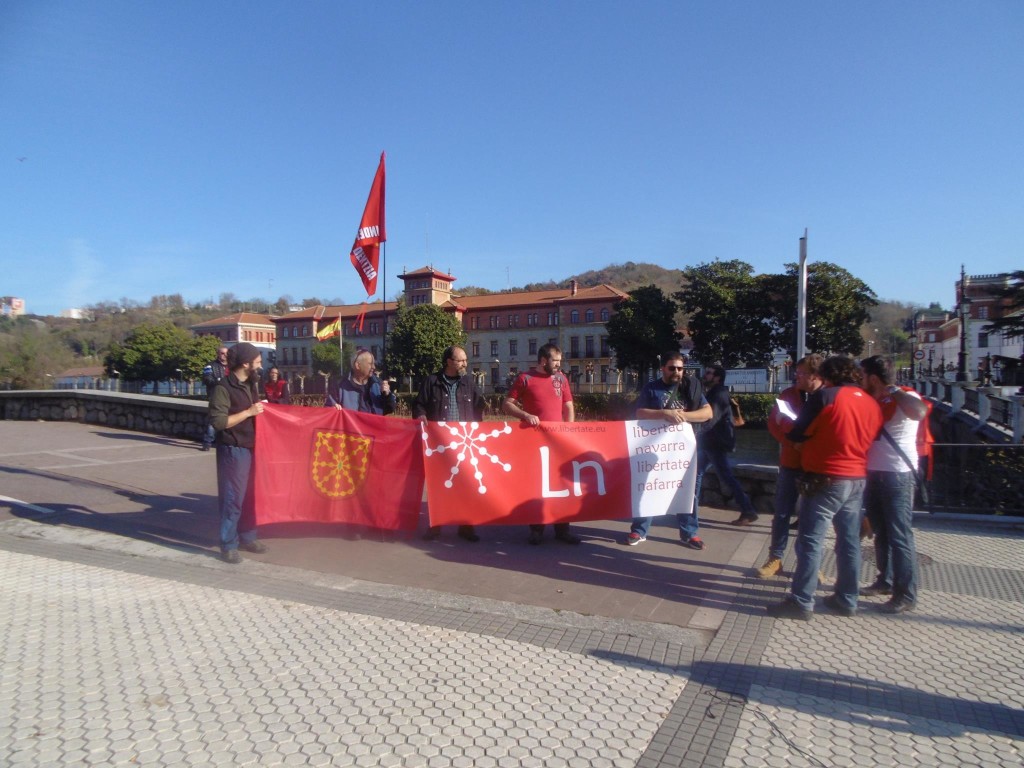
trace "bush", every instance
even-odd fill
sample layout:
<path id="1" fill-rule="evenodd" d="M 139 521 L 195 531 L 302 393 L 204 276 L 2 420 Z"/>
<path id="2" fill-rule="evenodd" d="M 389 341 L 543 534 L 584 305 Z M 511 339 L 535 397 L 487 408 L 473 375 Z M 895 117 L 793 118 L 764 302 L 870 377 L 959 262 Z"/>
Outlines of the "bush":
<path id="1" fill-rule="evenodd" d="M 742 415 L 746 425 L 757 427 L 766 427 L 777 396 L 773 394 L 760 394 L 744 393 L 732 395 L 739 404 Z"/>

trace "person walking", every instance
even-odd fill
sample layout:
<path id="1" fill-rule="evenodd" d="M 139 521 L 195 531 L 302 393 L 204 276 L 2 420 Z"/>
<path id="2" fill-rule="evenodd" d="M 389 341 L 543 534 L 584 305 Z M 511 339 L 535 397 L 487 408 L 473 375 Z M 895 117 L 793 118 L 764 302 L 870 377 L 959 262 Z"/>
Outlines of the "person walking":
<path id="1" fill-rule="evenodd" d="M 712 409 L 713 417 L 702 428 L 697 439 L 699 459 L 694 503 L 696 516 L 704 474 L 710 466 L 714 468 L 719 480 L 720 488 L 729 487 L 741 511 L 740 516 L 729 524 L 737 526 L 750 525 L 758 519 L 756 509 L 733 471 L 728 459 L 728 454 L 735 450 L 736 441 L 730 403 L 730 393 L 725 385 L 726 371 L 721 365 L 709 365 L 705 370 L 703 377 L 705 396 Z"/>

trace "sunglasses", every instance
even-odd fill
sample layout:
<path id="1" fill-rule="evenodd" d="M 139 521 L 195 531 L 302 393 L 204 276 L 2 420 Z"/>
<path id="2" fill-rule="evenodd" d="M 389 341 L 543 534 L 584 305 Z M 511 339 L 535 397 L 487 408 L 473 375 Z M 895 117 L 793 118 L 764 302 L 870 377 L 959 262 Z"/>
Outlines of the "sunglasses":
<path id="1" fill-rule="evenodd" d="M 669 370 L 677 371 L 681 371 L 684 370 L 684 366 L 667 366 L 665 367 Z"/>

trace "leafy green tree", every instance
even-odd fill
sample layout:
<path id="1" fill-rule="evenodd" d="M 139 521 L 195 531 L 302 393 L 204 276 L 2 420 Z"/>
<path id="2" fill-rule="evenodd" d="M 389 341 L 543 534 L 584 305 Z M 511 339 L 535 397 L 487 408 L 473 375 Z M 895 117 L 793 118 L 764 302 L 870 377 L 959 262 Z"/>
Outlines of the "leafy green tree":
<path id="1" fill-rule="evenodd" d="M 340 373 L 346 373 L 350 368 L 351 360 L 355 350 L 355 345 L 351 342 L 344 339 L 340 350 L 336 339 L 331 339 L 314 344 L 311 351 L 311 364 L 314 372 L 320 374 L 326 373 L 336 377 Z"/>
<path id="2" fill-rule="evenodd" d="M 52 387 L 58 374 L 74 364 L 73 354 L 61 341 L 58 335 L 51 332 L 42 322 L 21 318 L 12 321 L 4 318 L 0 324 L 0 387 L 15 389 L 42 389 Z"/>
<path id="3" fill-rule="evenodd" d="M 629 297 L 617 303 L 614 311 L 607 324 L 609 345 L 614 349 L 618 367 L 622 370 L 631 369 L 637 372 L 639 382 L 644 371 L 658 366 L 659 356 L 668 351 L 678 349 L 681 335 L 676 328 L 674 320 L 678 307 L 675 301 L 665 296 L 662 290 L 654 285 L 648 285 L 629 292 Z"/>
<path id="4" fill-rule="evenodd" d="M 189 342 L 184 349 L 183 355 L 176 367 L 181 370 L 181 378 L 191 382 L 201 379 L 202 371 L 206 364 L 215 359 L 218 350 L 222 343 L 219 339 L 213 336 L 205 335 L 191 338 Z"/>
<path id="5" fill-rule="evenodd" d="M 766 280 L 755 276 L 751 265 L 739 260 L 716 261 L 684 269 L 683 273 L 687 283 L 675 296 L 689 316 L 688 330 L 694 346 L 693 356 L 703 364 L 718 363 L 726 367 L 737 367 L 741 365 L 764 365 L 773 353 L 776 328 L 770 302 L 766 300 Z"/>
<path id="6" fill-rule="evenodd" d="M 823 353 L 859 355 L 866 344 L 861 332 L 861 326 L 871 318 L 871 308 L 878 304 L 876 296 L 870 287 L 843 268 L 828 262 L 815 262 L 808 265 L 807 348 L 812 351 Z M 775 339 L 777 347 L 785 349 L 795 349 L 796 329 L 798 264 L 789 263 L 785 275 L 771 277 L 771 292 L 773 298 L 775 323 L 777 328 Z"/>
<path id="7" fill-rule="evenodd" d="M 144 324 L 134 329 L 122 344 L 114 344 L 106 356 L 105 363 L 108 373 L 113 374 L 116 369 L 125 380 L 158 382 L 176 378 L 178 369 L 186 358 L 193 337 L 186 331 L 169 322 Z"/>
<path id="8" fill-rule="evenodd" d="M 983 327 L 987 333 L 1001 333 L 1005 339 L 1009 339 L 1024 336 L 1024 304 L 1024 271 L 1020 270 L 1011 273 L 1011 285 L 998 293 L 1004 301 L 1004 315 Z"/>
<path id="9" fill-rule="evenodd" d="M 387 337 L 386 369 L 390 374 L 410 375 L 417 381 L 439 369 L 444 351 L 450 345 L 465 345 L 466 335 L 456 317 L 433 304 L 423 304 L 410 308 L 400 303 L 394 323 Z"/>

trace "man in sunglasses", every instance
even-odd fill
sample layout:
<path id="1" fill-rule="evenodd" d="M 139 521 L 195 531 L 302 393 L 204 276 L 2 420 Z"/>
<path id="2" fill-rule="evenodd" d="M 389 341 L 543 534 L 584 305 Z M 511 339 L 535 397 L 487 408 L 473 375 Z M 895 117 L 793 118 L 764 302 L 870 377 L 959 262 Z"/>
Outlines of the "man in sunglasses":
<path id="1" fill-rule="evenodd" d="M 636 418 L 647 420 L 663 420 L 673 424 L 706 422 L 713 417 L 712 407 L 705 398 L 700 381 L 685 374 L 684 358 L 681 353 L 674 351 L 662 356 L 661 377 L 645 384 L 636 402 Z M 679 513 L 677 517 L 682 545 L 702 551 L 705 545 L 698 535 L 699 523 L 695 502 L 687 513 Z M 645 541 L 652 521 L 651 517 L 633 518 L 630 532 L 626 540 L 627 545 L 634 546 Z"/>

